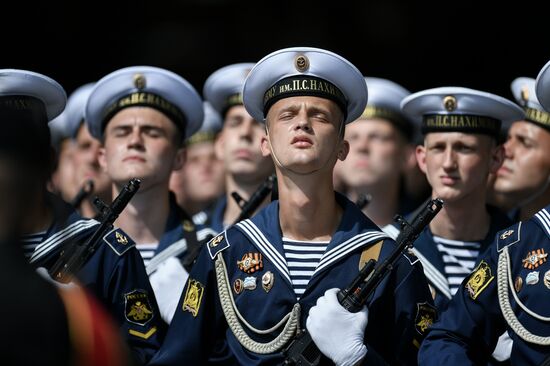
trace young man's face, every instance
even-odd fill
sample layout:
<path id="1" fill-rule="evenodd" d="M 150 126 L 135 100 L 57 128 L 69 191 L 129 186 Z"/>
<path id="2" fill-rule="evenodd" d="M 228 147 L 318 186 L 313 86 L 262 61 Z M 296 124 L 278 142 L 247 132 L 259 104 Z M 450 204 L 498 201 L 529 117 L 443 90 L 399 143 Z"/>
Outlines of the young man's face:
<path id="1" fill-rule="evenodd" d="M 274 169 L 270 158 L 262 156 L 260 148 L 261 139 L 265 136 L 265 129 L 263 125 L 251 117 L 242 105 L 231 107 L 226 114 L 223 128 L 216 142 L 215 148 L 217 157 L 221 160 L 227 173 L 252 182 L 267 177 Z"/>
<path id="2" fill-rule="evenodd" d="M 194 144 L 188 147 L 186 153 L 186 160 L 182 169 L 173 172 L 170 181 L 170 189 L 175 192 L 178 197 L 182 196 L 186 199 L 196 202 L 208 202 L 216 199 L 223 193 L 224 185 L 224 175 L 223 162 L 219 160 L 216 156 L 213 142 L 207 141 Z"/>
<path id="3" fill-rule="evenodd" d="M 84 182 L 91 179 L 94 183 L 94 192 L 106 192 L 110 190 L 111 180 L 101 167 L 98 160 L 101 145 L 100 141 L 92 137 L 85 123 L 82 123 L 78 130 L 75 140 L 75 147 L 73 153 L 73 158 L 75 170 L 75 174 L 74 181 L 77 186 L 76 189 L 77 193 Z"/>
<path id="4" fill-rule="evenodd" d="M 550 180 L 550 132 L 532 123 L 524 121 L 520 121 L 512 124 L 508 134 L 508 139 L 504 145 L 505 153 L 504 161 L 502 167 L 497 171 L 496 178 L 494 185 L 494 191 L 499 194 L 505 194 L 512 199 L 518 204 L 536 195 L 546 189 Z"/>
<path id="5" fill-rule="evenodd" d="M 281 99 L 274 104 L 269 110 L 267 116 L 270 144 L 266 136 L 262 141 L 262 151 L 266 157 L 273 152 L 283 167 L 300 174 L 306 174 L 321 170 L 327 170 L 332 174 L 335 162 L 339 157 L 342 161 L 348 153 L 349 147 L 347 141 L 343 140 L 340 134 L 343 122 L 343 114 L 335 103 L 327 99 L 308 96 L 300 96 Z"/>
<path id="6" fill-rule="evenodd" d="M 346 160 L 336 163 L 339 167 L 338 174 L 345 186 L 349 188 L 360 187 L 367 187 L 392 182 L 398 179 L 403 171 L 406 161 L 405 155 L 408 145 L 397 128 L 389 121 L 377 118 L 358 120 L 346 126 L 345 139 L 350 143 L 350 150 Z"/>
<path id="7" fill-rule="evenodd" d="M 501 148 L 496 146 L 494 139 L 489 136 L 456 132 L 433 132 L 426 135 L 423 146 L 418 146 L 416 151 L 419 167 L 426 175 L 435 196 L 449 202 L 455 202 L 479 190 L 485 191 L 486 184 L 489 173 L 496 171 L 502 163 L 503 153 Z"/>
<path id="8" fill-rule="evenodd" d="M 100 163 L 112 180 L 119 184 L 125 184 L 134 177 L 142 180 L 142 186 L 140 190 L 159 184 L 168 184 L 170 176 L 173 170 L 180 169 L 185 159 L 184 150 L 179 147 L 179 138 L 178 127 L 164 114 L 152 108 L 146 107 L 129 107 L 118 112 L 107 124 L 104 134 L 104 146 L 100 152 Z"/>

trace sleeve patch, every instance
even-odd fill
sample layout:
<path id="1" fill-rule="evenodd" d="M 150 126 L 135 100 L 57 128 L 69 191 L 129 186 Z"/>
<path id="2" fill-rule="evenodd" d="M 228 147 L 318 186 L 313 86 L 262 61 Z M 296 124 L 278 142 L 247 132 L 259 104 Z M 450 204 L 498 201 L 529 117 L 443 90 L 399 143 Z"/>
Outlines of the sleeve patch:
<path id="1" fill-rule="evenodd" d="M 487 262 L 482 260 L 474 271 L 470 276 L 465 286 L 465 288 L 471 298 L 471 299 L 475 300 L 484 289 L 491 283 L 494 278 L 490 267 Z"/>
<path id="2" fill-rule="evenodd" d="M 137 289 L 133 291 L 124 295 L 125 303 L 125 317 L 128 322 L 139 325 L 144 326 L 153 318 L 154 314 L 149 299 L 147 292 L 143 290 Z"/>
<path id="3" fill-rule="evenodd" d="M 199 281 L 189 278 L 182 306 L 182 311 L 188 311 L 195 317 L 197 316 L 199 311 L 204 291 L 204 286 Z"/>

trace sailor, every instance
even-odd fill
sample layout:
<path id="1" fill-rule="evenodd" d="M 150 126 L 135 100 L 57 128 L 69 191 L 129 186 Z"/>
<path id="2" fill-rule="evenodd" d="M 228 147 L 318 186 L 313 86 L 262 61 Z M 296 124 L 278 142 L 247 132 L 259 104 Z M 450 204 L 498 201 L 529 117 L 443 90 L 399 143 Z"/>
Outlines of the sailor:
<path id="1" fill-rule="evenodd" d="M 416 364 L 417 347 L 425 330 L 435 317 L 428 288 L 420 266 L 413 257 L 402 255 L 392 273 L 383 280 L 366 307 L 356 313 L 347 312 L 336 299 L 338 289 L 349 285 L 368 259 L 384 259 L 395 247 L 394 242 L 360 211 L 354 203 L 334 191 L 332 178 L 335 162 L 346 158 L 350 146 L 344 139 L 345 125 L 357 119 L 364 111 L 367 101 L 367 87 L 363 77 L 356 67 L 339 55 L 322 49 L 301 47 L 280 50 L 266 56 L 253 67 L 246 80 L 243 91 L 243 102 L 251 117 L 265 124 L 266 134 L 261 140 L 262 155 L 271 156 L 276 167 L 279 197 L 253 217 L 230 227 L 210 241 L 191 272 L 163 347 L 152 361 L 152 365 L 204 364 L 215 360 L 224 364 L 256 365 L 281 364 L 284 360 L 283 350 L 298 330 L 307 328 L 319 349 L 327 357 L 324 361 L 349 366 L 361 361 L 366 363 Z"/>

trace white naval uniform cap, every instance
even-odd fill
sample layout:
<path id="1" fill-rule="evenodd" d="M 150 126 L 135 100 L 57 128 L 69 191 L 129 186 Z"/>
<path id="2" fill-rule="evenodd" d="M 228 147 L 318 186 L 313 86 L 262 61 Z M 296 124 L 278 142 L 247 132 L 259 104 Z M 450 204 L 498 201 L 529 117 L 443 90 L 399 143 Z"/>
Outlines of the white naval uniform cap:
<path id="1" fill-rule="evenodd" d="M 415 124 L 402 111 L 400 107 L 401 101 L 412 93 L 400 85 L 390 80 L 374 77 L 365 77 L 369 94 L 367 106 L 359 119 L 381 118 L 390 121 L 408 137 L 413 138 L 415 128 Z"/>
<path id="2" fill-rule="evenodd" d="M 535 89 L 536 79 L 525 77 L 518 77 L 511 84 L 511 90 L 514 97 L 519 105 L 522 106 L 525 112 L 525 121 L 531 122 L 550 131 L 550 114 L 543 107 L 538 100 Z"/>
<path id="3" fill-rule="evenodd" d="M 538 75 L 536 79 L 536 83 L 535 87 L 536 91 L 536 96 L 538 100 L 542 106 L 546 111 L 550 112 L 550 60 L 541 70 Z"/>
<path id="4" fill-rule="evenodd" d="M 19 109 L 36 107 L 42 108 L 45 115 L 45 121 L 52 121 L 55 117 L 59 116 L 65 107 L 67 96 L 62 86 L 54 80 L 44 75 L 31 71 L 16 69 L 0 69 L 0 99 L 3 105 L 8 107 L 7 103 L 12 103 L 15 97 L 22 97 L 28 101 L 17 104 Z M 39 101 L 38 106 L 32 101 Z"/>
<path id="5" fill-rule="evenodd" d="M 524 119 L 524 112 L 518 105 L 502 97 L 489 93 L 461 87 L 442 87 L 421 91 L 410 95 L 401 102 L 401 109 L 413 120 L 419 123 L 423 134 L 431 132 L 457 132 L 486 134 L 498 138 L 502 126 L 509 126 L 512 122 Z"/>
<path id="6" fill-rule="evenodd" d="M 68 137 L 75 138 L 82 122 L 84 121 L 84 113 L 87 100 L 93 89 L 96 83 L 88 83 L 81 86 L 74 90 L 69 96 L 66 107 L 63 113 L 66 120 L 66 125 Z"/>
<path id="7" fill-rule="evenodd" d="M 182 137 L 186 139 L 197 131 L 201 126 L 204 116 L 201 98 L 191 84 L 177 74 L 164 69 L 148 66 L 134 66 L 118 70 L 107 75 L 97 82 L 90 94 L 85 109 L 85 120 L 92 136 L 101 140 L 106 125 L 117 112 L 128 107 L 139 106 L 150 107 L 158 110 L 170 118 L 182 131 Z"/>
<path id="8" fill-rule="evenodd" d="M 224 115 L 230 107 L 243 104 L 242 93 L 244 83 L 246 78 L 253 67 L 255 63 L 237 63 L 220 68 L 209 76 L 205 82 L 203 89 L 203 96 L 219 114 Z"/>
<path id="9" fill-rule="evenodd" d="M 295 96 L 316 96 L 332 100 L 343 110 L 346 124 L 359 118 L 364 111 L 368 98 L 367 86 L 363 76 L 355 66 L 342 57 L 334 53 L 323 49 L 304 47 L 294 47 L 280 50 L 267 55 L 252 68 L 245 82 L 243 90 L 243 102 L 249 114 L 258 121 L 264 121 L 270 107 L 277 101 L 284 98 Z"/>
<path id="10" fill-rule="evenodd" d="M 205 142 L 213 142 L 218 134 L 221 130 L 223 125 L 222 117 L 212 106 L 208 101 L 203 102 L 204 114 L 204 119 L 201 128 L 196 133 L 191 136 L 186 140 L 185 145 L 188 146 L 198 143 Z"/>

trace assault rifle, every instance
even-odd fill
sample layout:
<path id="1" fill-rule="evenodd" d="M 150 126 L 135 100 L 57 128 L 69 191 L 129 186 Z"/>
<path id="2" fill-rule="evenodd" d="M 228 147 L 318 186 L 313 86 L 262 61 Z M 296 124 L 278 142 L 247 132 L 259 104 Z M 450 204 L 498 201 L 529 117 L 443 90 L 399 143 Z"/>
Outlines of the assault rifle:
<path id="1" fill-rule="evenodd" d="M 361 310 L 377 287 L 387 274 L 391 272 L 403 253 L 412 247 L 414 242 L 423 230 L 441 209 L 443 204 L 442 200 L 437 198 L 429 201 L 413 220 L 411 225 L 401 216 L 396 216 L 396 221 L 401 225 L 401 231 L 396 240 L 396 249 L 377 266 L 374 259 L 369 260 L 356 277 L 347 288 L 341 290 L 336 294 L 340 303 L 347 311 L 354 313 Z M 285 365 L 314 366 L 320 363 L 322 354 L 316 346 L 307 330 L 301 330 L 285 350 Z"/>
<path id="2" fill-rule="evenodd" d="M 98 220 L 100 223 L 95 231 L 85 243 L 71 245 L 67 247 L 61 252 L 60 256 L 54 264 L 49 270 L 50 276 L 57 281 L 62 283 L 66 283 L 70 282 L 72 277 L 91 257 L 101 243 L 104 236 L 108 234 L 113 228 L 113 224 L 123 210 L 140 187 L 140 180 L 134 178 L 124 187 L 109 207 L 104 203 L 100 199 L 96 197 L 93 202 L 96 207 L 100 212 Z"/>

